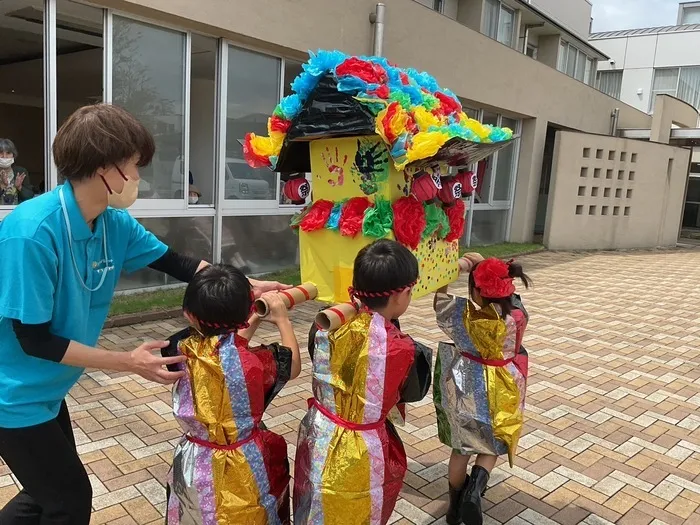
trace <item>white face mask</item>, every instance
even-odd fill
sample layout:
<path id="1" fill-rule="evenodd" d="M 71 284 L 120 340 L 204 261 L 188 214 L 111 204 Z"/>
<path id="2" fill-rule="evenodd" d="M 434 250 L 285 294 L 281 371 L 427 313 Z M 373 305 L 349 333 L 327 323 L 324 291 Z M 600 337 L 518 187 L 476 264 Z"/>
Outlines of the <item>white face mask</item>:
<path id="1" fill-rule="evenodd" d="M 189 198 L 189 204 L 192 205 L 197 204 L 199 199 L 200 198 L 196 195 L 190 195 Z"/>
<path id="2" fill-rule="evenodd" d="M 127 209 L 138 199 L 139 180 L 128 179 L 128 180 L 124 182 L 124 186 L 122 192 L 118 194 L 114 193 L 108 195 L 108 205 L 117 209 Z"/>
<path id="3" fill-rule="evenodd" d="M 12 166 L 14 162 L 14 158 L 12 157 L 10 158 L 0 158 L 0 168 L 8 168 Z"/>

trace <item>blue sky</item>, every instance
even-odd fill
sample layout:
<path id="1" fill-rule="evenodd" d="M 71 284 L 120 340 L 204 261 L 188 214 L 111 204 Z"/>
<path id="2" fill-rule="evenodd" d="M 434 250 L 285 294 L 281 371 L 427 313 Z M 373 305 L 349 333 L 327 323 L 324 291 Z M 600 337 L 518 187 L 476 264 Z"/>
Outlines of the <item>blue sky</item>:
<path id="1" fill-rule="evenodd" d="M 593 6 L 593 32 L 670 25 L 675 25 L 677 21 L 678 0 L 592 0 Z"/>

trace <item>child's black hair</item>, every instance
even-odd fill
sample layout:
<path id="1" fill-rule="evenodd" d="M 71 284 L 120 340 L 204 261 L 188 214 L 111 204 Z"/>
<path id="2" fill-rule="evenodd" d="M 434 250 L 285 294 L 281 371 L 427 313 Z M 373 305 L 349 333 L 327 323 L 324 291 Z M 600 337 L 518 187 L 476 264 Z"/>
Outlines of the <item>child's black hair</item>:
<path id="1" fill-rule="evenodd" d="M 353 289 L 359 292 L 358 297 L 364 305 L 371 309 L 385 308 L 388 303 L 390 296 L 389 292 L 397 291 L 415 283 L 419 275 L 419 269 L 416 257 L 404 246 L 398 242 L 386 239 L 381 239 L 363 248 L 358 254 L 354 262 L 353 279 Z M 388 294 L 380 297 L 367 297 L 366 293 Z"/>
<path id="2" fill-rule="evenodd" d="M 198 320 L 202 334 L 208 336 L 225 333 L 244 324 L 249 318 L 253 301 L 251 284 L 243 273 L 233 266 L 226 264 L 215 264 L 206 267 L 196 274 L 187 286 L 183 301 L 183 310 Z"/>
<path id="3" fill-rule="evenodd" d="M 488 298 L 481 296 L 485 304 L 496 304 L 500 306 L 503 318 L 510 314 L 513 308 L 512 297 L 501 298 L 499 299 Z M 513 262 L 508 264 L 510 278 L 511 277 L 520 279 L 526 289 L 532 285 L 532 280 L 525 274 L 521 265 Z M 469 290 L 478 289 L 475 284 L 474 275 L 474 271 L 480 263 L 476 263 L 469 274 Z"/>

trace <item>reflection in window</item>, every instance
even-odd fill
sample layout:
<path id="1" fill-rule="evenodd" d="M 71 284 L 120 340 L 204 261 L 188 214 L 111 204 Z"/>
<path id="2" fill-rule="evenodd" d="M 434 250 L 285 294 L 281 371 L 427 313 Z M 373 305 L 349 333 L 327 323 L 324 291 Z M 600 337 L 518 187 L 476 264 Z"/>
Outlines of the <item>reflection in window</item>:
<path id="1" fill-rule="evenodd" d="M 226 143 L 225 198 L 239 200 L 277 200 L 277 175 L 268 169 L 254 169 L 249 167 L 243 158 L 241 142 L 249 131 L 262 135 L 267 135 L 267 119 L 279 100 L 280 88 L 280 59 L 233 47 L 229 47 L 228 56 L 228 77 Z"/>
<path id="2" fill-rule="evenodd" d="M 174 251 L 185 255 L 210 261 L 213 259 L 212 238 L 214 221 L 213 217 L 171 217 L 169 218 L 149 218 L 139 219 L 140 223 Z M 124 290 L 178 283 L 178 281 L 162 273 L 150 269 L 146 269 L 130 274 L 122 273 L 118 286 L 118 290 Z"/>
<path id="3" fill-rule="evenodd" d="M 292 94 L 291 84 L 303 71 L 302 67 L 302 63 L 291 59 L 285 59 L 284 82 L 284 87 L 283 96 L 288 96 Z"/>
<path id="4" fill-rule="evenodd" d="M 232 264 L 240 268 L 245 272 L 255 274 L 267 273 L 299 265 L 298 238 L 289 226 L 290 217 L 286 215 L 265 215 L 267 216 L 223 217 L 222 252 L 222 262 Z"/>
<path id="5" fill-rule="evenodd" d="M 43 2 L 26 1 L 2 2 L 3 7 L 0 13 L 0 21 L 4 22 L 0 34 L 0 139 L 7 139 L 14 144 L 14 149 L 8 145 L 2 149 L 16 151 L 13 164 L 0 169 L 0 205 L 15 205 L 45 191 L 44 101 L 43 62 L 44 49 L 43 40 Z M 19 19 L 18 23 L 12 22 Z"/>
<path id="6" fill-rule="evenodd" d="M 513 40 L 515 12 L 510 8 L 506 6 L 499 0 L 486 0 L 484 7 L 485 11 L 484 16 L 484 34 L 510 47 L 513 47 Z"/>
<path id="7" fill-rule="evenodd" d="M 597 73 L 597 88 L 602 92 L 616 99 L 620 99 L 623 76 L 623 70 L 612 70 L 610 71 L 601 71 Z"/>
<path id="8" fill-rule="evenodd" d="M 474 210 L 472 219 L 471 242 L 471 246 L 481 246 L 501 243 L 505 241 L 506 233 L 506 226 L 508 215 L 508 210 Z"/>
<path id="9" fill-rule="evenodd" d="M 78 107 L 103 102 L 103 10 L 66 0 L 58 0 L 57 5 L 57 24 L 63 31 L 57 42 L 57 121 L 59 127 Z M 59 173 L 59 184 L 63 181 Z M 76 77 L 81 82 L 75 82 Z"/>
<path id="10" fill-rule="evenodd" d="M 515 168 L 514 164 L 515 158 L 515 145 L 511 143 L 511 145 L 499 150 L 495 171 L 495 178 L 493 198 L 494 201 L 510 201 L 511 184 Z M 517 121 L 504 117 L 503 116 L 501 125 L 516 131 Z"/>
<path id="11" fill-rule="evenodd" d="M 190 191 L 190 195 L 194 196 L 199 193 L 197 204 L 210 204 L 214 203 L 215 143 L 214 137 L 216 109 L 216 64 L 218 43 L 215 38 L 193 34 L 191 48 L 190 125 L 190 143 L 189 174 L 196 191 Z M 183 196 L 178 194 L 178 199 Z"/>
<path id="12" fill-rule="evenodd" d="M 184 192 L 185 182 L 181 160 L 184 153 L 184 104 L 185 34 L 114 16 L 113 23 L 113 103 L 122 106 L 133 114 L 153 133 L 156 144 L 156 151 L 152 164 L 141 170 L 140 198 L 163 199 L 175 199 Z"/>

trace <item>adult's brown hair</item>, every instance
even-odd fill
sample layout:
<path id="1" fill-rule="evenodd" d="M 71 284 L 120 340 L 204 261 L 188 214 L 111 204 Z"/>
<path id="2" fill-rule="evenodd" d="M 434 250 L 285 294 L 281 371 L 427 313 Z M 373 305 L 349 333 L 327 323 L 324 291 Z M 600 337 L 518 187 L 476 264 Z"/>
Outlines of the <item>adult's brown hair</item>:
<path id="1" fill-rule="evenodd" d="M 67 119 L 59 130 L 53 144 L 53 154 L 59 175 L 70 181 L 80 181 L 94 176 L 98 169 L 119 165 L 138 155 L 138 166 L 142 167 L 150 164 L 155 151 L 154 139 L 145 126 L 126 110 L 117 106 L 106 104 L 97 104 L 80 108 Z"/>

